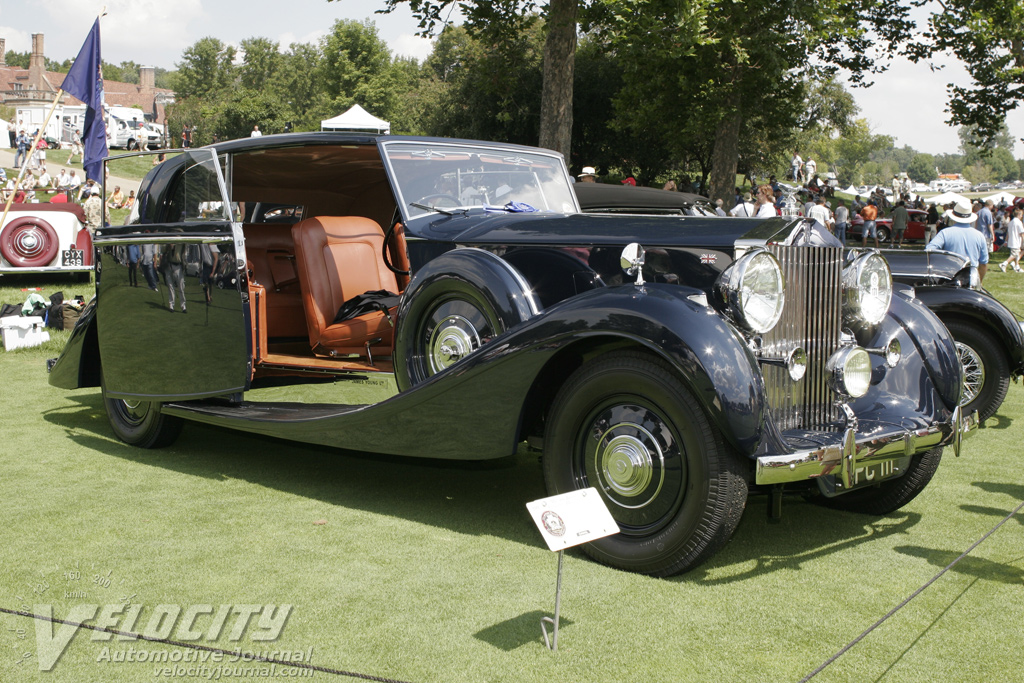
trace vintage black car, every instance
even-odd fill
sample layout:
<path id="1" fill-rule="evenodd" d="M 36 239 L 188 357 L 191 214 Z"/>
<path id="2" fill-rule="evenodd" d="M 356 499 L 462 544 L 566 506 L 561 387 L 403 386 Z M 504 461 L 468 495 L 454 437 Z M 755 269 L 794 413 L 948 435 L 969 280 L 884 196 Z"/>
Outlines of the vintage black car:
<path id="1" fill-rule="evenodd" d="M 935 315 L 903 290 L 894 291 L 886 259 L 871 251 L 848 254 L 831 236 L 800 220 L 581 214 L 561 155 L 533 148 L 473 141 L 321 133 L 284 135 L 232 141 L 171 156 L 147 175 L 129 221 L 97 231 L 97 294 L 50 373 L 50 384 L 66 388 L 101 386 L 110 424 L 119 439 L 145 448 L 170 444 L 186 419 L 352 450 L 434 458 L 483 459 L 511 456 L 524 441 L 543 450 L 542 473 L 551 494 L 596 486 L 622 532 L 585 546 L 588 555 L 615 567 L 662 576 L 692 568 L 722 547 L 737 526 L 750 490 L 766 491 L 776 512 L 784 490 L 812 496 L 827 505 L 881 515 L 905 504 L 926 487 L 947 444 L 957 452 L 972 422 L 960 409 L 962 376 L 953 339 Z M 234 270 L 229 286 L 212 287 L 210 274 L 226 260 Z M 140 247 L 141 262 L 131 262 L 132 245 Z"/>
<path id="2" fill-rule="evenodd" d="M 980 422 L 994 416 L 1005 398 L 1010 380 L 1016 381 L 1024 372 L 1024 326 L 1011 311 L 984 289 L 970 289 L 970 265 L 967 259 L 951 252 L 898 249 L 884 249 L 880 251 L 889 262 L 894 282 L 913 286 L 912 294 L 936 313 L 953 335 L 964 371 L 964 389 L 962 403 L 966 414 L 978 412 Z M 629 213 L 649 215 L 672 213 L 687 215 L 708 200 L 699 196 L 648 188 L 579 183 L 573 186 L 583 211 L 594 213 Z"/>
<path id="3" fill-rule="evenodd" d="M 1016 381 L 1024 372 L 1024 324 L 1001 302 L 983 289 L 971 289 L 970 284 L 970 261 L 963 256 L 945 251 L 883 250 L 892 270 L 894 280 L 912 286 L 916 297 L 936 313 L 953 335 L 964 371 L 964 394 L 962 403 L 966 412 L 976 411 L 982 421 L 994 416 L 1006 396 L 1010 379 Z"/>

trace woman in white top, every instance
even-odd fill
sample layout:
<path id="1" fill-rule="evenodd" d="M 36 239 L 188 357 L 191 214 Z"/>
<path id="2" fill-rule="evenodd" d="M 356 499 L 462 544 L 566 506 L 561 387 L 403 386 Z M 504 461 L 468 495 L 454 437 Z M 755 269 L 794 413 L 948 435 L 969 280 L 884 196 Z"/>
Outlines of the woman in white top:
<path id="1" fill-rule="evenodd" d="M 755 209 L 754 216 L 760 218 L 776 217 L 778 215 L 774 203 L 774 193 L 770 185 L 762 185 L 757 188 L 757 194 L 755 202 Z"/>

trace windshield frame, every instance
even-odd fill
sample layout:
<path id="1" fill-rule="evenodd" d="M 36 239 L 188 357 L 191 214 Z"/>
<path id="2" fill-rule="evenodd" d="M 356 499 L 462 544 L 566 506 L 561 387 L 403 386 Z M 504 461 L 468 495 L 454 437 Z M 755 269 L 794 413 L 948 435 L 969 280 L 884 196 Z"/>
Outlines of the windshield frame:
<path id="1" fill-rule="evenodd" d="M 509 189 L 508 194 L 491 196 L 486 192 L 474 195 L 471 202 L 464 193 L 471 188 L 461 186 L 464 178 L 515 174 L 530 177 L 537 182 L 535 202 L 524 201 L 539 212 L 550 213 L 579 213 L 580 209 L 562 155 L 552 151 L 515 145 L 505 145 L 474 141 L 428 139 L 420 140 L 409 139 L 395 140 L 379 141 L 380 152 L 405 222 L 438 214 L 467 211 L 472 208 L 502 211 L 509 201 L 524 202 Z M 422 175 L 419 190 L 396 157 L 405 152 L 421 157 L 426 161 L 435 157 L 443 160 L 461 154 L 465 159 L 464 167 L 455 163 L 439 169 L 435 180 L 440 181 L 446 178 L 457 183 L 458 203 L 438 204 L 434 211 L 410 205 L 433 194 L 423 194 Z M 482 163 L 481 158 L 495 167 L 474 169 L 465 167 Z M 541 168 L 549 170 L 543 179 L 538 175 Z"/>

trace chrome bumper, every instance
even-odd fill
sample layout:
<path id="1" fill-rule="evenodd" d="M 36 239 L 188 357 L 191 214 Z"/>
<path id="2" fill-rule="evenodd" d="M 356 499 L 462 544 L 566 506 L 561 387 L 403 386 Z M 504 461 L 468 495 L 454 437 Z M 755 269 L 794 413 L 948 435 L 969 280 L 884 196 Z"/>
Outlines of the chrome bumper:
<path id="1" fill-rule="evenodd" d="M 820 446 L 787 454 L 757 457 L 755 480 L 757 485 L 769 485 L 808 480 L 834 474 L 846 489 L 857 483 L 859 472 L 872 465 L 902 459 L 939 446 L 952 446 L 955 456 L 960 455 L 963 438 L 979 427 L 977 412 L 964 416 L 959 406 L 954 410 L 949 422 L 933 425 L 925 429 L 912 430 L 891 424 L 875 424 L 873 428 L 860 431 L 850 428 L 840 433 L 818 435 L 822 442 Z"/>

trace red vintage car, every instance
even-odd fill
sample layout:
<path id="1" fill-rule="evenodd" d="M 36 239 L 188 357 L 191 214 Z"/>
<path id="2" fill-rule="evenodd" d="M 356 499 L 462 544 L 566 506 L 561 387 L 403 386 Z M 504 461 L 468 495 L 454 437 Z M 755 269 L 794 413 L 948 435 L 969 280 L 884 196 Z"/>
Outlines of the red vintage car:
<path id="1" fill-rule="evenodd" d="M 927 233 L 927 212 L 919 209 L 908 209 L 908 224 L 904 236 L 904 240 L 924 240 Z M 883 242 L 888 242 L 892 233 L 892 222 L 891 215 L 876 220 L 878 241 Z M 847 229 L 847 236 L 848 240 L 854 239 L 861 240 L 863 219 L 859 214 L 855 214 L 852 219 Z"/>

